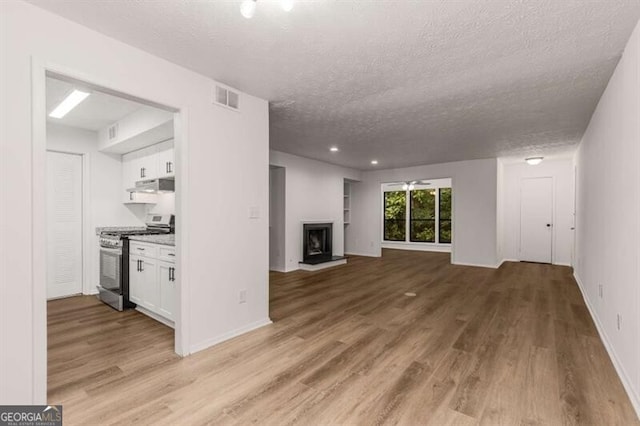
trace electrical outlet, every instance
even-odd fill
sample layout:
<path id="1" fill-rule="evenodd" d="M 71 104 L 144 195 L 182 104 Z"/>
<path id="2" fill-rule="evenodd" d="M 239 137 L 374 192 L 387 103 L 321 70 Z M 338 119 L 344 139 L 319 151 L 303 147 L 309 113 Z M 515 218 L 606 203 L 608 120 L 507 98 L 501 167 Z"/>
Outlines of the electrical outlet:
<path id="1" fill-rule="evenodd" d="M 241 304 L 246 303 L 247 299 L 247 291 L 245 290 L 240 290 L 239 295 L 239 303 Z"/>
<path id="2" fill-rule="evenodd" d="M 619 314 L 617 314 L 617 329 L 620 330 L 621 330 L 622 324 L 622 316 Z"/>

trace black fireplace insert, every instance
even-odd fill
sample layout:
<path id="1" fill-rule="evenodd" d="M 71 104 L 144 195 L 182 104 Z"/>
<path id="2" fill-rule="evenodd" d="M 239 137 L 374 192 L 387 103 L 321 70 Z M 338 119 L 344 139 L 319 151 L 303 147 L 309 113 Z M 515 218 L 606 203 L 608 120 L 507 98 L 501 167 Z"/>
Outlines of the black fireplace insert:
<path id="1" fill-rule="evenodd" d="M 332 223 L 319 223 L 317 224 L 303 224 L 303 262 L 309 264 L 315 264 L 330 261 L 332 260 Z"/>

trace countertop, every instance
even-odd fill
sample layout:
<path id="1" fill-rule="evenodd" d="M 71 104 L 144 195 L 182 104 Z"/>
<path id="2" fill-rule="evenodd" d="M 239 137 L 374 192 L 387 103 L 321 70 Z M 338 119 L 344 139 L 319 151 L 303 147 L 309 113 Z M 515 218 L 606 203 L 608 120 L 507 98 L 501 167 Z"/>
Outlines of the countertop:
<path id="1" fill-rule="evenodd" d="M 138 241 L 148 243 L 158 244 L 171 246 L 175 246 L 175 234 L 159 234 L 157 235 L 141 235 L 131 236 L 127 238 L 131 241 Z"/>
<path id="2" fill-rule="evenodd" d="M 144 230 L 147 228 L 144 226 L 112 226 L 108 227 L 96 227 L 96 234 L 99 235 L 104 231 L 127 231 L 140 230 Z"/>

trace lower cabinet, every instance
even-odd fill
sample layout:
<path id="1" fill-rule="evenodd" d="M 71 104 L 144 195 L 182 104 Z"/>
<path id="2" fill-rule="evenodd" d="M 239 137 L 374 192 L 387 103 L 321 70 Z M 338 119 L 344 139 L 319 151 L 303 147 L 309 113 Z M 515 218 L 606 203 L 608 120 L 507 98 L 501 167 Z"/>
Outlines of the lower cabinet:
<path id="1" fill-rule="evenodd" d="M 175 275 L 175 263 L 146 255 L 132 254 L 141 252 L 140 248 L 146 248 L 148 253 L 152 256 L 160 251 L 154 244 L 140 244 L 131 242 L 129 261 L 129 295 L 130 301 L 145 309 L 170 321 L 174 321 L 174 310 L 176 294 Z"/>

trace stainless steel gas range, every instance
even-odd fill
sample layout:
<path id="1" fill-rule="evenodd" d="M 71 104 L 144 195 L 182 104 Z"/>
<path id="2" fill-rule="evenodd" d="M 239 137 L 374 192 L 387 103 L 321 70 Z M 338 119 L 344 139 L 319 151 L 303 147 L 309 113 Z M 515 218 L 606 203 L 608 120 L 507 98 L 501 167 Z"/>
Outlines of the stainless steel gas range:
<path id="1" fill-rule="evenodd" d="M 174 215 L 152 214 L 146 215 L 146 229 L 103 230 L 100 235 L 100 283 L 97 287 L 99 292 L 98 297 L 105 303 L 120 311 L 137 306 L 129 300 L 129 237 L 136 235 L 149 235 L 174 233 L 175 220 Z"/>

